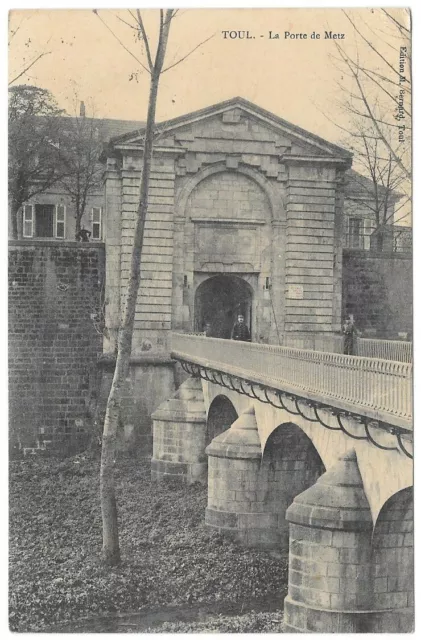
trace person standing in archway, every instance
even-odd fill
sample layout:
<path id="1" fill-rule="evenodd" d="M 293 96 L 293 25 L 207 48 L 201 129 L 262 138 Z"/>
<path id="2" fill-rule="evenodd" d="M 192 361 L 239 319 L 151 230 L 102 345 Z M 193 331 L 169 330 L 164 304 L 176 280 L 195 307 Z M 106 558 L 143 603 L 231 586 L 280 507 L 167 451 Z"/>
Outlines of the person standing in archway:
<path id="1" fill-rule="evenodd" d="M 243 314 L 238 314 L 237 321 L 234 325 L 231 335 L 231 339 L 239 341 L 244 341 L 251 342 L 250 332 L 249 329 L 245 323 Z"/>

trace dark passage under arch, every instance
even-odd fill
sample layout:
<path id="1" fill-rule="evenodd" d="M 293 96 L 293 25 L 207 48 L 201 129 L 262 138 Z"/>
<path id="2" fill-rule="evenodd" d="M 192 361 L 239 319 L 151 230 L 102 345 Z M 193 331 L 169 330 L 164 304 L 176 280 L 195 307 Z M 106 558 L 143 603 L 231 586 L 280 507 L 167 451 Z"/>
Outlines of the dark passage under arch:
<path id="1" fill-rule="evenodd" d="M 211 404 L 208 413 L 206 437 L 206 446 L 217 436 L 228 429 L 231 425 L 238 417 L 238 415 L 231 401 L 225 395 L 220 395 L 215 398 Z"/>
<path id="2" fill-rule="evenodd" d="M 287 550 L 289 543 L 289 528 L 285 518 L 286 511 L 296 496 L 312 486 L 325 471 L 323 463 L 311 440 L 299 427 L 292 423 L 288 423 L 279 426 L 272 432 L 267 441 L 264 452 L 262 464 L 267 473 L 269 490 L 265 500 L 266 505 L 269 511 L 279 514 L 278 521 L 278 527 L 281 547 Z"/>
<path id="3" fill-rule="evenodd" d="M 218 275 L 206 280 L 197 287 L 195 298 L 195 331 L 203 331 L 207 322 L 210 326 L 210 335 L 213 337 L 229 339 L 238 314 L 244 315 L 245 321 L 251 332 L 252 312 L 252 288 L 245 280 L 238 276 Z"/>

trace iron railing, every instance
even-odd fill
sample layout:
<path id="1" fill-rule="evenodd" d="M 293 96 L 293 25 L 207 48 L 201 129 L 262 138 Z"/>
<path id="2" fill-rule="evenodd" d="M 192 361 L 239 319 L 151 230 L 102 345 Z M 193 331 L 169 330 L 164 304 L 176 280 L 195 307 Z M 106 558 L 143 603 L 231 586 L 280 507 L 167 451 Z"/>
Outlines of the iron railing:
<path id="1" fill-rule="evenodd" d="M 395 340 L 387 340 L 363 338 L 357 337 L 355 343 L 356 351 L 356 355 L 363 357 L 382 359 L 408 363 L 412 362 L 412 342 Z"/>
<path id="2" fill-rule="evenodd" d="M 361 413 L 374 419 L 410 428 L 412 417 L 412 364 L 387 360 L 314 351 L 277 346 L 209 338 L 196 335 L 173 333 L 171 351 L 174 358 L 193 363 L 275 389 L 297 394 L 304 398 L 326 403 L 356 413 Z"/>

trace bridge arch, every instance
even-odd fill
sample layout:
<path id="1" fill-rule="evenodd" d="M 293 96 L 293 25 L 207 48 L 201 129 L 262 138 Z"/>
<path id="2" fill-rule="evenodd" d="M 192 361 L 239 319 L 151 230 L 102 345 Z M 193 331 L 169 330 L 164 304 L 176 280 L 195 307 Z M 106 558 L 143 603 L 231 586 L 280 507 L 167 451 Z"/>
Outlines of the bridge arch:
<path id="1" fill-rule="evenodd" d="M 386 627 L 380 631 L 399 632 L 412 632 L 413 618 L 414 587 L 413 538 L 413 487 L 408 487 L 396 493 L 386 501 L 379 514 L 373 533 L 372 546 L 373 550 L 374 590 L 374 609 L 394 609 L 392 627 Z"/>
<path id="2" fill-rule="evenodd" d="M 262 466 L 268 475 L 268 492 L 265 502 L 269 510 L 274 513 L 278 513 L 278 526 L 282 547 L 288 548 L 289 532 L 289 527 L 285 517 L 286 510 L 292 503 L 295 497 L 313 485 L 325 471 L 325 467 L 321 458 L 312 441 L 297 424 L 291 422 L 281 424 L 272 431 L 265 444 L 262 462 Z"/>
<path id="3" fill-rule="evenodd" d="M 211 403 L 208 411 L 206 433 L 206 446 L 218 435 L 230 428 L 231 424 L 238 418 L 238 414 L 232 402 L 224 395 L 218 395 Z"/>
<path id="4" fill-rule="evenodd" d="M 253 287 L 243 278 L 236 275 L 219 274 L 208 277 L 199 284 L 195 291 L 194 305 L 195 325 L 195 331 L 204 331 L 207 323 L 210 329 L 209 336 L 230 339 L 232 328 L 236 320 L 236 316 L 240 313 L 244 316 L 247 325 L 252 332 L 253 328 Z"/>

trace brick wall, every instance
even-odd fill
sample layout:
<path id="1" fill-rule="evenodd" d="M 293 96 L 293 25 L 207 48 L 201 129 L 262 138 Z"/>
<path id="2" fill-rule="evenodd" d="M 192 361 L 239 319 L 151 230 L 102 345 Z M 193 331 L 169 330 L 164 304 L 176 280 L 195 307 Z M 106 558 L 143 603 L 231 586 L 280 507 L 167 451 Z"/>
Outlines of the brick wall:
<path id="1" fill-rule="evenodd" d="M 102 349 L 102 335 L 97 332 L 93 315 L 99 311 L 104 274 L 104 250 L 101 244 L 58 243 L 53 241 L 11 241 L 9 248 L 9 387 L 10 439 L 13 452 L 25 448 L 44 447 L 69 451 L 84 445 L 89 437 L 90 419 L 97 380 L 96 360 Z"/>

